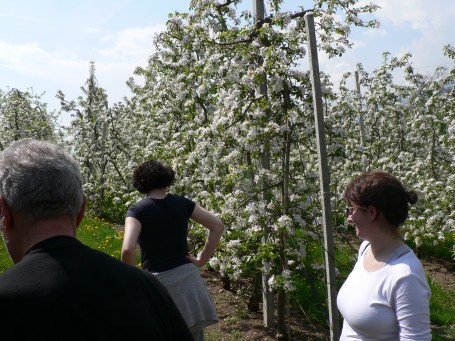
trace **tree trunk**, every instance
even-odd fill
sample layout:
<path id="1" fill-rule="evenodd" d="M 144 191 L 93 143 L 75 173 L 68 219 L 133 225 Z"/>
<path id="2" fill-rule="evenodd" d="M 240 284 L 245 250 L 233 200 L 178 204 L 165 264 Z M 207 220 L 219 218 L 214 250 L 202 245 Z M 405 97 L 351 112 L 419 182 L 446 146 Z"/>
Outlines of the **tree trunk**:
<path id="1" fill-rule="evenodd" d="M 261 299 L 262 298 L 261 293 L 261 277 L 262 275 L 260 271 L 259 271 L 255 274 L 254 279 L 252 292 L 249 298 L 248 305 L 248 310 L 252 312 L 258 312 L 259 310 Z"/>

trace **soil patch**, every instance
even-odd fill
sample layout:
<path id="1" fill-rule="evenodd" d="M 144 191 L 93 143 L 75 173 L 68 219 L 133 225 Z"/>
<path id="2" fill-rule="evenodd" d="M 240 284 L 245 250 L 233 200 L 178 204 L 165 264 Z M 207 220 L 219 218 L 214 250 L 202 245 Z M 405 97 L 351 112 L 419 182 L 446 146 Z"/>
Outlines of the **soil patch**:
<path id="1" fill-rule="evenodd" d="M 219 319 L 218 324 L 206 328 L 206 341 L 235 341 L 239 340 L 268 341 L 278 340 L 276 329 L 266 328 L 263 324 L 262 305 L 257 313 L 249 311 L 247 306 L 248 298 L 244 293 L 248 283 L 236 283 L 235 287 L 230 290 L 224 290 L 222 277 L 216 272 L 202 268 L 201 273 L 215 302 Z M 330 339 L 328 330 L 305 319 L 303 315 L 293 311 L 290 325 L 292 333 L 292 340 L 297 340 L 320 341 Z"/>
<path id="2" fill-rule="evenodd" d="M 446 290 L 450 290 L 455 292 L 455 264 L 445 261 L 434 258 L 427 257 L 427 258 L 421 260 L 423 266 L 427 275 L 432 279 L 439 283 Z"/>

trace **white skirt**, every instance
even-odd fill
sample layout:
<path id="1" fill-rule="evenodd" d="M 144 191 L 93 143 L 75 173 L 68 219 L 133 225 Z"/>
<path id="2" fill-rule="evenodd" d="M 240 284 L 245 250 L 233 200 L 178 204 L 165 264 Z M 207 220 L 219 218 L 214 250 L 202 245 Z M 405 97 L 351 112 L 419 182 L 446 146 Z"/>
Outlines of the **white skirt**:
<path id="1" fill-rule="evenodd" d="M 203 329 L 218 322 L 215 306 L 210 294 L 201 276 L 198 268 L 192 262 L 164 272 L 153 273 L 157 278 L 167 289 L 173 299 L 184 319 L 191 332 L 195 332 Z"/>

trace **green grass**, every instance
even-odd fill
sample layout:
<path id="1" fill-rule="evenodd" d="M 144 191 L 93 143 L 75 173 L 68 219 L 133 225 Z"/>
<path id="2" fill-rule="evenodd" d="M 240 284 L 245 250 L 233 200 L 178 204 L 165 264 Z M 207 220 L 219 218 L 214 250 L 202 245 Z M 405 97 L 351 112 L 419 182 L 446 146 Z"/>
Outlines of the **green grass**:
<path id="1" fill-rule="evenodd" d="M 204 336 L 206 341 L 217 341 L 221 340 L 226 341 L 243 341 L 241 332 L 236 330 L 237 331 L 230 332 L 230 334 L 226 336 L 226 333 L 221 330 L 215 329 L 208 327 L 205 331 Z"/>
<path id="2" fill-rule="evenodd" d="M 77 230 L 77 238 L 84 244 L 108 254 L 120 260 L 121 249 L 123 238 L 123 231 L 117 231 L 108 223 L 99 219 L 86 217 Z M 13 264 L 9 255 L 3 242 L 1 240 L 0 245 L 0 273 L 10 268 Z"/>
<path id="3" fill-rule="evenodd" d="M 432 325 L 436 326 L 433 331 L 433 340 L 455 340 L 455 291 L 451 290 L 445 290 L 441 284 L 430 279 L 429 282 L 432 294 L 430 302 L 430 318 Z"/>
<path id="4" fill-rule="evenodd" d="M 95 218 L 86 218 L 82 222 L 77 231 L 77 237 L 82 243 L 100 251 L 107 253 L 115 258 L 120 259 L 122 242 L 123 240 L 123 231 L 117 231 L 107 222 L 103 220 Z"/>
<path id="5" fill-rule="evenodd" d="M 10 268 L 13 264 L 13 263 L 9 255 L 3 242 L 2 240 L 0 243 L 0 272 L 2 272 Z"/>

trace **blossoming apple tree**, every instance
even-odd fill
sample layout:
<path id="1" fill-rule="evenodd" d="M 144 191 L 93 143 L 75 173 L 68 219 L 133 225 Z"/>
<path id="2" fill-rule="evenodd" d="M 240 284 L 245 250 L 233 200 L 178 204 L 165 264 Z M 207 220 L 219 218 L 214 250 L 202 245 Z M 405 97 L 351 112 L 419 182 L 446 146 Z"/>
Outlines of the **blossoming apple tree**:
<path id="1" fill-rule="evenodd" d="M 47 104 L 43 103 L 41 99 L 42 95 L 34 94 L 32 90 L 23 91 L 13 88 L 6 91 L 0 90 L 0 151 L 6 148 L 11 142 L 27 137 L 52 141 L 56 141 L 59 133 L 57 127 L 57 113 L 47 111 Z"/>

